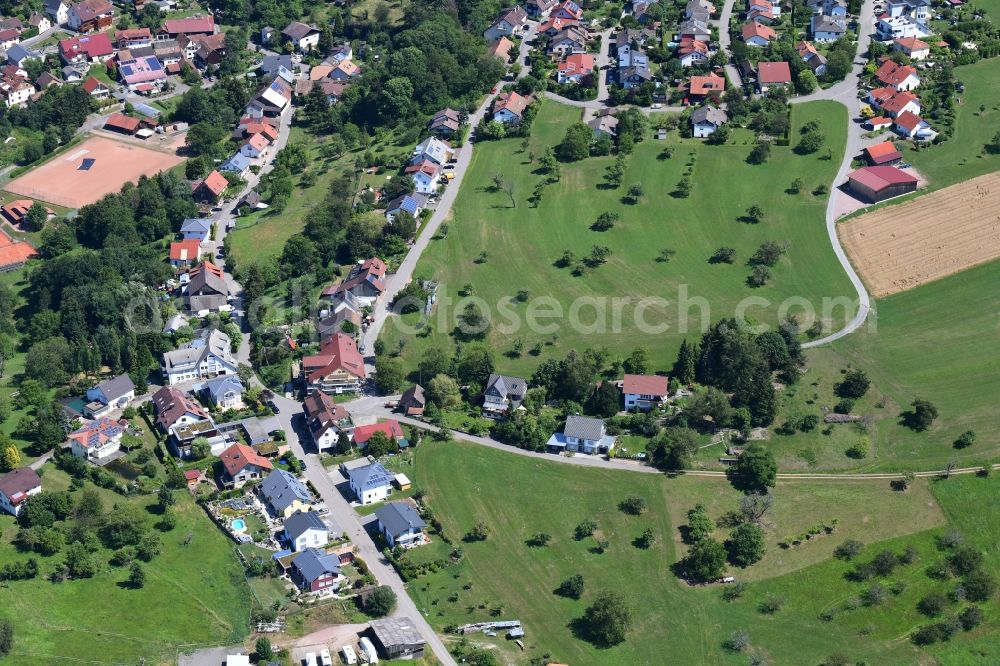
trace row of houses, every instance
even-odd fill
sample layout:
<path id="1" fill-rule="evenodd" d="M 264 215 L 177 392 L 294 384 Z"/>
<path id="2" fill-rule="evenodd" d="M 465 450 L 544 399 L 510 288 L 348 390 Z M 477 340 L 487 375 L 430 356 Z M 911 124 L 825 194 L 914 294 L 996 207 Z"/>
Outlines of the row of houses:
<path id="1" fill-rule="evenodd" d="M 879 115 L 868 121 L 870 127 L 880 129 L 890 124 L 896 133 L 903 137 L 921 141 L 929 141 L 935 137 L 936 133 L 930 124 L 921 117 L 921 109 L 920 98 L 914 92 L 920 85 L 921 79 L 916 68 L 911 65 L 901 65 L 890 59 L 885 58 L 875 73 L 874 80 L 877 85 L 869 91 L 867 100 L 871 106 Z"/>

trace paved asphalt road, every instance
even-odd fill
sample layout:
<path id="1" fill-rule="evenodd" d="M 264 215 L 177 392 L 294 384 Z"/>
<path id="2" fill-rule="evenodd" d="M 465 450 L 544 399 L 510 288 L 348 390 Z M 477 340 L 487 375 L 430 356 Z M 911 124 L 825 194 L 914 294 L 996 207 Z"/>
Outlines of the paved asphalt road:
<path id="1" fill-rule="evenodd" d="M 719 24 L 718 28 L 719 32 L 719 41 L 720 49 L 724 51 L 728 56 L 725 68 L 726 73 L 733 85 L 737 87 L 742 87 L 742 79 L 736 67 L 731 62 L 731 37 L 729 31 L 730 22 L 735 0 L 726 0 L 720 14 Z"/>

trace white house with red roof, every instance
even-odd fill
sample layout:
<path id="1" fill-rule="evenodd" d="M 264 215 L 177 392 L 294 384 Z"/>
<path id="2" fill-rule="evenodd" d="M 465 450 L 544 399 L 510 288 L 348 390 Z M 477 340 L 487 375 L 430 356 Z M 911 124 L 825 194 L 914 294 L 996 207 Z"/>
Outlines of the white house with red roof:
<path id="1" fill-rule="evenodd" d="M 893 50 L 904 53 L 913 60 L 923 60 L 930 56 L 930 45 L 915 37 L 895 38 L 893 45 Z"/>
<path id="2" fill-rule="evenodd" d="M 669 379 L 665 376 L 626 374 L 623 381 L 622 389 L 625 409 L 629 410 L 636 409 L 643 411 L 647 411 L 662 404 L 668 396 Z"/>
<path id="3" fill-rule="evenodd" d="M 322 297 L 335 301 L 343 301 L 348 293 L 356 300 L 358 305 L 362 307 L 370 307 L 384 293 L 386 286 L 386 278 L 387 268 L 385 262 L 375 256 L 356 264 L 351 270 L 343 281 L 329 287 L 322 292 Z"/>
<path id="4" fill-rule="evenodd" d="M 250 137 L 242 144 L 239 152 L 246 157 L 253 159 L 260 158 L 264 156 L 270 144 L 267 138 L 262 133 L 257 133 Z"/>
<path id="5" fill-rule="evenodd" d="M 905 137 L 925 141 L 933 139 L 936 134 L 929 123 L 916 114 L 907 111 L 898 115 L 895 119 L 894 124 L 894 128 L 897 133 Z"/>
<path id="6" fill-rule="evenodd" d="M 887 116 L 893 118 L 908 111 L 919 116 L 921 109 L 919 98 L 909 91 L 897 91 L 892 88 L 877 88 L 869 92 L 869 102 Z"/>
<path id="7" fill-rule="evenodd" d="M 107 98 L 110 94 L 110 90 L 108 87 L 95 77 L 91 76 L 82 84 L 83 90 L 96 99 L 102 99 Z"/>
<path id="8" fill-rule="evenodd" d="M 758 65 L 758 79 L 757 84 L 761 93 L 765 93 L 772 88 L 791 85 L 792 80 L 789 63 L 782 61 L 780 62 L 760 62 Z"/>
<path id="9" fill-rule="evenodd" d="M 405 438 L 405 434 L 402 429 L 400 424 L 394 419 L 390 419 L 379 423 L 354 427 L 353 434 L 353 443 L 360 449 L 365 448 L 371 437 L 377 432 L 381 432 L 387 436 L 390 440 L 400 440 Z"/>
<path id="10" fill-rule="evenodd" d="M 550 13 L 550 17 L 566 19 L 578 21 L 582 21 L 583 17 L 583 11 L 579 5 L 571 0 L 566 0 L 555 7 Z"/>
<path id="11" fill-rule="evenodd" d="M 498 40 L 502 37 L 506 37 L 516 34 L 527 21 L 528 17 L 525 9 L 516 4 L 513 8 L 503 11 L 500 15 L 484 32 L 484 37 L 489 43 Z"/>
<path id="12" fill-rule="evenodd" d="M 224 450 L 219 456 L 223 469 L 223 482 L 227 487 L 240 488 L 251 480 L 263 479 L 265 475 L 273 469 L 272 463 L 266 458 L 260 455 L 251 447 L 241 443 L 237 443 Z"/>
<path id="13" fill-rule="evenodd" d="M 579 84 L 586 78 L 592 76 L 594 69 L 594 58 L 593 54 L 585 53 L 575 53 L 567 56 L 559 63 L 557 73 L 557 80 L 560 84 L 569 83 L 574 83 Z"/>
<path id="14" fill-rule="evenodd" d="M 878 69 L 875 73 L 876 80 L 880 82 L 886 87 L 892 88 L 897 91 L 909 91 L 913 90 L 919 86 L 921 81 L 916 69 L 912 66 L 908 65 L 901 65 L 891 60 L 886 60 Z"/>
<path id="15" fill-rule="evenodd" d="M 328 394 L 354 393 L 359 391 L 362 383 L 367 376 L 363 358 L 358 349 L 354 338 L 344 333 L 337 332 L 322 343 L 318 354 L 307 356 L 302 359 L 302 371 L 309 391 L 321 391 Z"/>
<path id="16" fill-rule="evenodd" d="M 407 166 L 404 170 L 404 174 L 410 176 L 414 182 L 416 192 L 424 194 L 431 194 L 436 192 L 440 183 L 441 173 L 441 168 L 435 163 L 428 160 L 424 160 L 419 163 Z"/>
<path id="17" fill-rule="evenodd" d="M 62 60 L 68 64 L 77 64 L 99 62 L 103 62 L 115 56 L 115 50 L 108 35 L 103 33 L 91 35 L 85 35 L 59 40 L 59 50 Z"/>
<path id="18" fill-rule="evenodd" d="M 83 426 L 79 429 L 70 433 L 67 437 L 73 455 L 79 457 L 96 464 L 105 464 L 120 451 L 121 439 L 128 425 L 126 420 L 117 420 L 106 417 L 102 417 Z"/>
<path id="19" fill-rule="evenodd" d="M 510 91 L 499 94 L 494 102 L 493 108 L 492 119 L 505 124 L 519 124 L 523 118 L 525 111 L 530 103 L 530 99 L 523 96 L 514 91 Z"/>
<path id="20" fill-rule="evenodd" d="M 755 22 L 749 22 L 742 27 L 741 32 L 742 39 L 747 45 L 762 48 L 768 46 L 771 41 L 777 38 L 776 32 L 768 26 Z"/>

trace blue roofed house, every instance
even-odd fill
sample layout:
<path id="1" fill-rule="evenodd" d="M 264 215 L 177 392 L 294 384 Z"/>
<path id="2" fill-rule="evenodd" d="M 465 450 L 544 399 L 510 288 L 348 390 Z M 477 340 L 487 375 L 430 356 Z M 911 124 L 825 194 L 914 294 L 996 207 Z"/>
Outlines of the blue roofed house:
<path id="1" fill-rule="evenodd" d="M 213 221 L 206 218 L 188 218 L 183 221 L 180 230 L 184 240 L 196 239 L 203 242 L 210 238 Z"/>
<path id="2" fill-rule="evenodd" d="M 224 375 L 206 381 L 201 387 L 201 394 L 216 408 L 221 410 L 242 409 L 244 405 L 243 396 L 244 388 L 238 377 L 234 375 Z"/>
<path id="3" fill-rule="evenodd" d="M 351 490 L 362 505 L 369 504 L 385 500 L 390 495 L 393 476 L 378 461 L 371 464 L 348 471 L 348 475 Z"/>
<path id="4" fill-rule="evenodd" d="M 277 468 L 267 475 L 262 482 L 259 488 L 262 497 L 275 515 L 286 518 L 298 512 L 310 511 L 315 504 L 316 500 L 305 484 L 292 474 L 284 470 Z"/>
<path id="5" fill-rule="evenodd" d="M 253 160 L 240 152 L 236 152 L 229 158 L 219 166 L 218 170 L 222 172 L 235 173 L 241 178 L 245 178 L 250 171 Z"/>
<path id="6" fill-rule="evenodd" d="M 330 530 L 316 511 L 309 511 L 295 513 L 284 520 L 284 538 L 291 544 L 293 551 L 300 552 L 310 548 L 322 548 L 330 542 Z"/>
<path id="7" fill-rule="evenodd" d="M 390 223 L 394 222 L 396 215 L 403 212 L 408 213 L 415 218 L 418 217 L 423 208 L 424 202 L 427 200 L 425 195 L 414 193 L 397 197 L 388 203 L 386 209 L 385 214 L 386 220 Z"/>
<path id="8" fill-rule="evenodd" d="M 86 392 L 87 403 L 84 407 L 84 414 L 91 418 L 99 418 L 107 415 L 116 410 L 125 408 L 135 398 L 135 387 L 128 374 L 123 374 L 104 380 Z"/>
<path id="9" fill-rule="evenodd" d="M 545 445 L 551 450 L 562 450 L 592 454 L 603 454 L 608 452 L 614 447 L 617 437 L 607 434 L 605 423 L 601 419 L 576 415 L 570 415 L 567 419 L 566 425 L 563 432 L 553 434 Z"/>
<path id="10" fill-rule="evenodd" d="M 414 508 L 406 502 L 392 502 L 380 508 L 375 512 L 378 522 L 378 529 L 384 536 L 390 547 L 400 546 L 405 547 L 418 545 L 424 541 L 423 530 L 425 523 Z"/>
<path id="11" fill-rule="evenodd" d="M 341 574 L 340 559 L 337 554 L 329 554 L 318 548 L 309 548 L 292 559 L 292 577 L 303 590 L 315 594 L 321 593 L 329 590 L 336 590 L 346 578 Z"/>
<path id="12" fill-rule="evenodd" d="M 36 59 L 40 60 L 44 59 L 44 54 L 29 48 L 21 44 L 15 44 L 6 50 L 6 59 L 8 63 L 16 65 L 20 68 L 28 59 Z"/>

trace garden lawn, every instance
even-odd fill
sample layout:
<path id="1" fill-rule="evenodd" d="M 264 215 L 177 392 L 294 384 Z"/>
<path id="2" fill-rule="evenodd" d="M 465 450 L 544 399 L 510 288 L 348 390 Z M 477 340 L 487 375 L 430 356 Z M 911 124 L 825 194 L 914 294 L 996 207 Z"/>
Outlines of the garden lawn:
<path id="1" fill-rule="evenodd" d="M 145 587 L 136 591 L 120 584 L 128 577 L 128 568 L 113 568 L 107 562 L 111 551 L 100 551 L 101 570 L 95 577 L 54 584 L 45 579 L 65 557 L 61 553 L 51 557 L 38 557 L 41 572 L 35 580 L 9 582 L 0 588 L 0 604 L 4 614 L 15 622 L 15 643 L 12 653 L 3 662 L 15 666 L 56 662 L 58 658 L 86 662 L 98 657 L 106 663 L 137 663 L 143 657 L 147 663 L 173 662 L 178 645 L 225 644 L 242 641 L 249 631 L 250 596 L 242 571 L 233 554 L 234 545 L 217 530 L 202 510 L 183 492 L 176 492 L 178 523 L 174 530 L 162 534 L 163 552 L 144 567 L 147 575 Z M 0 517 L 0 563 L 28 558 L 10 545 L 17 532 L 13 517 Z M 53 490 L 69 488 L 68 476 L 47 464 L 43 478 L 44 488 Z M 155 498 L 127 499 L 99 488 L 107 510 L 116 502 L 138 502 L 142 507 L 155 503 Z M 192 540 L 186 547 L 183 543 L 189 534 Z"/>
<path id="2" fill-rule="evenodd" d="M 929 179 L 929 187 L 934 189 L 941 188 L 1000 169 L 1000 154 L 989 154 L 984 151 L 984 147 L 1000 129 L 1000 88 L 997 84 L 996 75 L 998 62 L 995 58 L 981 61 L 973 65 L 955 68 L 955 78 L 965 83 L 965 92 L 955 94 L 962 99 L 962 104 L 956 107 L 955 129 L 953 137 L 942 143 L 917 150 L 907 147 L 904 151 L 904 157 Z M 980 106 L 985 106 L 985 111 L 980 112 Z M 1000 19 L 1000 12 L 993 19 Z"/>
<path id="3" fill-rule="evenodd" d="M 839 517 L 837 530 L 786 552 L 771 546 L 762 561 L 748 570 L 730 570 L 739 581 L 774 576 L 749 585 L 744 600 L 729 604 L 720 599 L 721 585 L 691 587 L 677 580 L 671 570 L 679 552 L 674 538 L 687 510 L 697 501 L 705 502 L 713 519 L 736 507 L 739 495 L 719 479 L 678 478 L 569 466 L 465 444 L 428 442 L 419 448 L 425 497 L 450 539 L 465 552 L 463 562 L 412 581 L 409 588 L 419 608 L 437 628 L 487 620 L 498 607 L 500 619 L 520 619 L 527 631 L 523 656 L 500 637 L 494 642 L 514 660 L 538 657 L 571 664 L 619 664 L 660 663 L 667 653 L 675 664 L 746 663 L 747 655 L 727 653 L 721 643 L 737 629 L 749 630 L 753 652 L 773 663 L 819 663 L 838 649 L 870 663 L 907 664 L 920 660 L 920 652 L 903 638 L 917 621 L 914 603 L 934 582 L 924 576 L 922 564 L 912 565 L 903 573 L 915 581 L 901 603 L 856 613 L 850 619 L 825 623 L 817 618 L 821 610 L 859 592 L 861 586 L 842 577 L 850 564 L 828 559 L 834 545 L 849 535 L 867 543 L 941 525 L 944 518 L 924 484 L 913 486 L 909 492 L 892 497 L 885 481 L 862 484 L 800 482 L 778 486 L 770 531 L 778 534 Z M 600 590 L 620 591 L 634 612 L 634 624 L 624 644 L 600 650 L 574 634 L 574 622 Z M 574 540 L 574 527 L 587 517 L 596 521 L 600 537 L 611 543 L 604 555 L 592 552 L 596 539 Z M 892 547 L 899 551 L 912 543 L 929 562 L 934 546 L 932 530 L 896 539 Z M 579 572 L 586 579 L 583 599 L 575 601 L 552 594 L 561 581 Z M 770 592 L 786 599 L 786 608 L 771 618 L 757 612 L 757 604 Z M 639 517 L 623 514 L 616 505 L 630 495 L 645 498 L 648 509 Z M 487 541 L 467 543 L 460 540 L 479 519 L 492 530 Z M 639 549 L 632 541 L 648 526 L 658 538 L 650 549 Z M 548 547 L 529 547 L 526 542 L 541 531 L 553 536 Z M 868 635 L 859 635 L 859 626 L 873 625 Z M 865 550 L 868 557 L 878 551 L 875 545 Z M 478 634 L 472 640 L 491 641 Z"/>
<path id="4" fill-rule="evenodd" d="M 440 281 L 438 305 L 431 316 L 432 333 L 425 337 L 407 336 L 390 323 L 385 334 L 388 349 L 394 349 L 399 338 L 407 339 L 403 360 L 413 369 L 426 346 L 454 344 L 450 335 L 463 304 L 448 303 L 469 283 L 495 316 L 501 301 L 523 325 L 529 305 L 508 303 L 523 288 L 534 298 L 545 296 L 557 300 L 564 314 L 552 331 L 500 330 L 508 320 L 496 319 L 487 340 L 497 352 L 500 371 L 526 375 L 541 361 L 529 352 L 535 344 L 548 344 L 543 355 L 562 357 L 569 349 L 606 346 L 621 356 L 640 345 L 650 348 L 651 369 L 669 369 L 682 338 L 699 338 L 703 327 L 721 318 L 740 314 L 769 325 L 779 321 L 778 304 L 789 297 L 803 297 L 819 308 L 822 297 L 850 296 L 853 292 L 830 247 L 824 226 L 825 196 L 812 196 L 813 188 L 831 183 L 838 162 L 825 159 L 828 147 L 835 157 L 842 152 L 846 119 L 842 105 L 816 102 L 793 107 L 793 145 L 798 142 L 799 126 L 817 120 L 826 136 L 826 146 L 805 157 L 776 145 L 767 164 L 754 166 L 744 162 L 750 148 L 744 145 L 710 146 L 693 139 L 646 140 L 635 147 L 620 190 L 603 189 L 604 175 L 613 157 L 593 158 L 561 166 L 561 181 L 548 187 L 537 209 L 526 202 L 538 180 L 537 157 L 561 141 L 567 127 L 580 118 L 578 109 L 546 101 L 536 119 L 527 150 L 521 150 L 521 138 L 478 143 L 455 206 L 447 238 L 433 241 L 418 263 L 415 276 Z M 774 269 L 771 284 L 756 290 L 746 285 L 748 258 L 765 239 L 791 243 L 788 252 Z M 581 260 L 596 245 L 606 245 L 614 252 L 607 263 L 579 277 L 552 264 L 569 248 Z M 579 299 L 607 299 L 606 330 L 570 326 L 570 305 Z M 664 334 L 642 333 L 636 322 L 635 303 L 644 296 L 669 300 L 652 305 L 644 315 L 648 324 L 670 326 Z M 670 195 L 693 159 L 693 192 L 688 199 Z M 708 259 L 720 245 L 737 249 L 736 264 L 710 264 Z M 622 216 L 614 228 L 602 233 L 588 228 L 606 210 Z M 512 208 L 505 192 L 493 192 L 493 176 L 498 173 L 513 186 L 517 208 Z M 739 221 L 750 205 L 762 207 L 765 220 L 758 225 Z M 624 203 L 628 188 L 640 182 L 646 192 L 637 206 Z M 613 321 L 611 298 L 631 298 L 623 310 L 620 328 Z M 836 329 L 854 310 L 843 306 L 830 314 L 828 325 Z M 503 357 L 519 336 L 525 345 L 521 357 Z M 593 306 L 581 309 L 578 320 L 588 327 L 595 319 Z M 795 195 L 785 191 L 797 176 L 805 180 L 802 193 Z M 677 252 L 669 262 L 656 261 L 663 247 Z M 737 303 L 748 297 L 768 300 L 751 302 L 743 313 Z M 674 148 L 671 159 L 658 159 L 665 145 Z M 488 254 L 485 263 L 475 261 L 484 249 Z M 678 303 L 685 292 L 690 306 Z"/>

